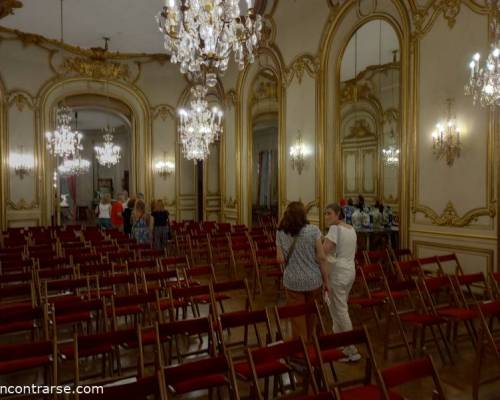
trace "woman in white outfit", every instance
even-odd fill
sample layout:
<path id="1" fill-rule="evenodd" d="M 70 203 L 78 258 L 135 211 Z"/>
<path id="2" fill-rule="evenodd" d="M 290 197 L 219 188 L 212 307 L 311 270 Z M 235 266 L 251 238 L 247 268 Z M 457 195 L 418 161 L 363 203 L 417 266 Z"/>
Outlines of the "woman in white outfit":
<path id="1" fill-rule="evenodd" d="M 349 314 L 348 303 L 349 295 L 355 279 L 355 258 L 357 239 L 356 232 L 352 226 L 345 223 L 341 207 L 337 204 L 331 204 L 326 207 L 325 214 L 325 222 L 330 227 L 323 243 L 324 251 L 327 256 L 329 267 L 330 299 L 329 308 L 333 323 L 333 331 L 336 333 L 353 330 L 352 323 Z M 355 346 L 348 346 L 343 350 L 346 355 L 345 361 L 358 361 L 361 357 Z"/>

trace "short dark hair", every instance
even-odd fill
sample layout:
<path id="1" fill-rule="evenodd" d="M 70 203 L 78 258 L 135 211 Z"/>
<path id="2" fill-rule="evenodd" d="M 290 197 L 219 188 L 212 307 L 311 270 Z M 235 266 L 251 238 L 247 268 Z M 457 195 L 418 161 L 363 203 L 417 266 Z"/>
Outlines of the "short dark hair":
<path id="1" fill-rule="evenodd" d="M 291 202 L 287 207 L 282 218 L 277 229 L 293 236 L 298 235 L 302 228 L 310 222 L 307 219 L 307 214 L 304 203 L 295 201 L 297 202 Z"/>

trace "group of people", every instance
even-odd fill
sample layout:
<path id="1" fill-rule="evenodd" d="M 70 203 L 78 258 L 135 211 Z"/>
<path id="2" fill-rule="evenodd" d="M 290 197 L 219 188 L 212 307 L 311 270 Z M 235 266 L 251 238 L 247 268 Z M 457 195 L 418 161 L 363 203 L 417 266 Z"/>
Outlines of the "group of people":
<path id="1" fill-rule="evenodd" d="M 349 315 L 348 304 L 349 295 L 355 279 L 355 258 L 357 238 L 355 229 L 350 225 L 345 223 L 342 208 L 339 204 L 331 204 L 326 207 L 325 214 L 325 221 L 329 228 L 328 233 L 323 237 L 320 230 L 317 226 L 308 223 L 305 206 L 300 202 L 292 202 L 288 206 L 279 225 L 276 238 L 278 258 L 284 266 L 283 284 L 286 290 L 288 304 L 301 303 L 327 302 L 333 323 L 333 331 L 337 333 L 352 330 L 352 323 Z M 316 323 L 314 315 L 310 315 L 305 318 L 295 318 L 292 322 L 292 329 L 295 336 L 301 336 L 311 341 Z M 355 346 L 349 346 L 343 349 L 345 357 L 342 361 L 349 362 L 357 361 L 362 358 Z"/>
<path id="2" fill-rule="evenodd" d="M 140 243 L 153 243 L 156 249 L 164 249 L 167 244 L 170 232 L 169 214 L 165 207 L 164 202 L 160 199 L 152 201 L 150 205 L 150 212 L 147 212 L 145 200 L 143 194 L 139 193 L 135 196 L 129 197 L 128 192 L 125 191 L 117 195 L 116 201 L 112 199 L 110 194 L 104 194 L 95 210 L 99 225 L 104 229 L 108 229 L 113 228 L 122 231 L 135 239 Z"/>

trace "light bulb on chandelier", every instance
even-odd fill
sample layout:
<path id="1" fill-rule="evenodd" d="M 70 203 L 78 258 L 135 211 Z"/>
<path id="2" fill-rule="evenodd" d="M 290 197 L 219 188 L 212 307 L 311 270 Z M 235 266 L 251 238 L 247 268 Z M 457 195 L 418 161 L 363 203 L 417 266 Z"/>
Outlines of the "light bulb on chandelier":
<path id="1" fill-rule="evenodd" d="M 207 85 L 211 87 L 215 86 L 217 82 L 217 74 L 221 75 L 227 70 L 231 53 L 234 53 L 234 59 L 241 71 L 244 67 L 246 62 L 253 63 L 255 58 L 254 54 L 260 40 L 263 24 L 261 15 L 257 14 L 254 8 L 253 0 L 247 0 L 247 10 L 246 15 L 241 15 L 239 0 L 167 0 L 162 10 L 157 14 L 156 19 L 160 30 L 164 35 L 164 45 L 172 63 L 179 63 L 181 73 L 203 74 Z"/>
<path id="2" fill-rule="evenodd" d="M 113 134 L 114 130 L 109 127 L 109 125 L 104 129 L 104 133 L 103 137 L 104 141 L 101 145 L 96 145 L 94 148 L 96 154 L 96 158 L 99 164 L 108 168 L 109 168 L 115 165 L 120 161 L 121 157 L 121 147 L 113 143 Z"/>
<path id="3" fill-rule="evenodd" d="M 490 52 L 486 58 L 485 65 L 481 66 L 481 57 L 480 53 L 475 53 L 472 58 L 469 64 L 470 72 L 469 82 L 465 85 L 465 94 L 473 97 L 473 104 L 479 103 L 482 107 L 500 106 L 500 9 L 500 0 L 489 0 L 487 2 L 492 9 L 492 22 L 490 28 L 493 39 L 490 46 L 491 48 Z"/>
<path id="4" fill-rule="evenodd" d="M 83 149 L 81 142 L 83 135 L 76 130 L 74 132 L 71 127 L 72 117 L 70 108 L 63 104 L 56 111 L 56 129 L 53 131 L 46 132 L 45 136 L 46 138 L 46 146 L 51 155 L 65 159 L 74 155 Z"/>

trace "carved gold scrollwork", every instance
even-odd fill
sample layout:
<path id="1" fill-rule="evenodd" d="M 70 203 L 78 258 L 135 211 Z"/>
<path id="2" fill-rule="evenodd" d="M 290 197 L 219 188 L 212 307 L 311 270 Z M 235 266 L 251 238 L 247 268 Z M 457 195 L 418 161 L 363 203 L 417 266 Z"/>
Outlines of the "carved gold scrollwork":
<path id="1" fill-rule="evenodd" d="M 0 19 L 12 14 L 14 14 L 14 9 L 22 8 L 23 7 L 23 3 L 21 1 L 17 0 L 1 0 L 0 3 Z"/>
<path id="2" fill-rule="evenodd" d="M 64 74 L 69 74 L 73 73 L 77 75 L 94 79 L 117 80 L 121 80 L 130 81 L 130 75 L 129 66 L 126 64 L 101 60 L 97 60 L 76 57 L 72 58 L 65 58 L 60 67 Z"/>
<path id="3" fill-rule="evenodd" d="M 456 18 L 460 11 L 460 6 L 461 0 L 440 0 L 434 4 L 434 8 L 442 12 L 443 16 L 447 21 L 450 28 L 454 27 L 456 20 Z"/>
<path id="4" fill-rule="evenodd" d="M 449 201 L 441 215 L 439 215 L 429 207 L 420 205 L 412 208 L 413 214 L 419 213 L 423 213 L 426 218 L 430 219 L 433 224 L 441 226 L 463 227 L 468 225 L 482 216 L 489 216 L 490 218 L 494 218 L 496 214 L 496 208 L 494 203 L 492 203 L 486 208 L 477 208 L 469 211 L 462 216 L 458 215 L 453 203 Z"/>
<path id="5" fill-rule="evenodd" d="M 31 210 L 36 209 L 38 208 L 38 204 L 36 200 L 33 200 L 33 201 L 29 203 L 24 199 L 20 199 L 17 203 L 10 200 L 7 203 L 7 207 L 10 209 L 18 211 L 23 210 Z"/>
<path id="6" fill-rule="evenodd" d="M 308 54 L 304 54 L 297 57 L 292 61 L 290 65 L 286 70 L 284 76 L 285 82 L 285 86 L 290 85 L 295 76 L 300 84 L 303 78 L 304 72 L 307 72 L 310 77 L 315 78 L 319 70 L 320 64 L 319 58 Z"/>
<path id="7" fill-rule="evenodd" d="M 224 206 L 225 208 L 234 209 L 236 208 L 237 203 L 236 199 L 233 199 L 231 195 L 229 198 L 225 198 L 224 201 Z"/>
<path id="8" fill-rule="evenodd" d="M 30 109 L 33 110 L 35 106 L 35 100 L 33 96 L 27 92 L 20 90 L 15 90 L 7 93 L 7 104 L 10 108 L 13 105 L 15 105 L 18 111 L 22 112 L 26 106 Z"/>
<path id="9" fill-rule="evenodd" d="M 225 96 L 225 104 L 228 109 L 230 109 L 234 107 L 237 103 L 238 99 L 237 98 L 237 94 L 235 90 L 233 89 L 232 89 L 228 91 Z"/>
<path id="10" fill-rule="evenodd" d="M 159 117 L 164 121 L 169 117 L 175 120 L 176 116 L 175 115 L 175 109 L 171 106 L 167 104 L 161 104 L 150 108 L 152 109 L 151 110 L 151 115 L 153 120 L 154 120 Z"/>

